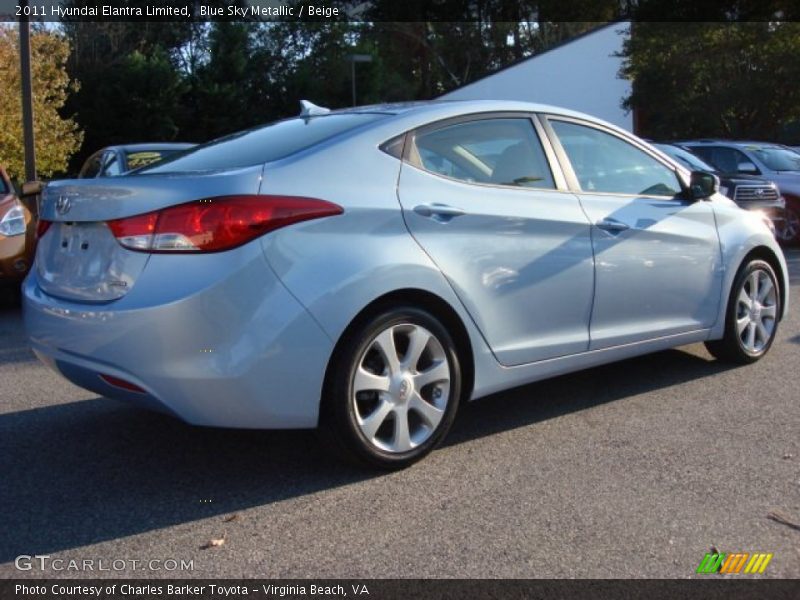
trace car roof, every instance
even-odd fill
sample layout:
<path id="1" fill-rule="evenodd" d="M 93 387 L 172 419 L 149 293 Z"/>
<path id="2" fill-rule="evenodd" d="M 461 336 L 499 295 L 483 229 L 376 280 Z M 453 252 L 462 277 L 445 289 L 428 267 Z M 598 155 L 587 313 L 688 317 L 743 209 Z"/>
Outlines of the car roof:
<path id="1" fill-rule="evenodd" d="M 585 120 L 592 123 L 599 124 L 629 137 L 632 133 L 592 115 L 568 109 L 545 104 L 511 100 L 438 100 L 379 104 L 333 110 L 327 114 L 377 113 L 391 115 L 395 117 L 375 122 L 373 127 L 380 128 L 393 122 L 399 125 L 401 130 L 408 129 L 448 118 L 494 112 L 520 112 L 543 113 Z"/>
<path id="2" fill-rule="evenodd" d="M 363 112 L 384 113 L 390 114 L 440 112 L 449 110 L 455 115 L 477 112 L 501 111 L 516 111 L 549 113 L 588 119 L 595 121 L 601 121 L 597 117 L 563 108 L 544 104 L 510 100 L 442 100 L 438 100 L 389 103 L 385 103 L 332 110 L 330 114 L 341 113 Z"/>

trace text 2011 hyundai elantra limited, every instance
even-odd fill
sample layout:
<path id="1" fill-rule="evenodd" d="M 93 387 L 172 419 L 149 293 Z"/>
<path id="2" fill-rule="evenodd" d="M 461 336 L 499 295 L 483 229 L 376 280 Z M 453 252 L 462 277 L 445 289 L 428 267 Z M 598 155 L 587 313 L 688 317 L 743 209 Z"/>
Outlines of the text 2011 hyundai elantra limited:
<path id="1" fill-rule="evenodd" d="M 444 439 L 460 402 L 547 377 L 691 342 L 704 341 L 714 356 L 746 364 L 766 354 L 789 302 L 786 261 L 765 222 L 717 193 L 713 175 L 689 172 L 631 134 L 587 116 L 550 107 L 513 102 L 438 102 L 367 107 L 328 113 L 313 106 L 301 116 L 229 136 L 115 179 L 51 182 L 43 196 L 41 235 L 35 265 L 24 286 L 25 321 L 36 355 L 71 381 L 96 393 L 167 411 L 193 424 L 247 428 L 320 428 L 349 456 L 384 467 L 404 466 L 423 456 Z"/>

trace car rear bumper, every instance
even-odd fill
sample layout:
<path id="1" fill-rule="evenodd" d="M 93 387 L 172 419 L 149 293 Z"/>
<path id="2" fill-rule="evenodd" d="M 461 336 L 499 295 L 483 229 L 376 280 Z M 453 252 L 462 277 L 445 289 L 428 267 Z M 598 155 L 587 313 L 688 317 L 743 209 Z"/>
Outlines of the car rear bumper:
<path id="1" fill-rule="evenodd" d="M 316 426 L 323 376 L 333 344 L 306 310 L 283 286 L 265 262 L 259 242 L 229 252 L 196 256 L 154 255 L 130 292 L 119 300 L 101 304 L 75 303 L 50 296 L 40 288 L 34 269 L 23 284 L 24 321 L 35 353 L 43 362 L 74 383 L 96 393 L 176 415 L 190 424 L 242 428 L 299 428 Z M 103 380 L 101 375 L 117 378 L 140 389 L 135 392 Z"/>

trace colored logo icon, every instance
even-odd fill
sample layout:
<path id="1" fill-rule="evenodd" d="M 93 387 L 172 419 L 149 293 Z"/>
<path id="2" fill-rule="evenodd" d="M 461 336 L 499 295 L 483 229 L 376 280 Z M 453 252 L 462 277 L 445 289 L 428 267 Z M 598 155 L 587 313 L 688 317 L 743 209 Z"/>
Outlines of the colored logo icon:
<path id="1" fill-rule="evenodd" d="M 707 553 L 695 572 L 701 574 L 749 574 L 764 573 L 769 563 L 773 557 L 773 553 Z"/>

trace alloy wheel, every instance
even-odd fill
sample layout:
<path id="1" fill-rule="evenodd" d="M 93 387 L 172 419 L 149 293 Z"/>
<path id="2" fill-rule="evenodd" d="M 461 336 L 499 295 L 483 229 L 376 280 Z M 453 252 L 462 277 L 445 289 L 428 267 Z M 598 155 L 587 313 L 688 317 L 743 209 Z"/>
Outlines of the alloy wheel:
<path id="1" fill-rule="evenodd" d="M 760 354 L 768 345 L 775 331 L 777 314 L 777 291 L 769 274 L 761 269 L 755 269 L 744 280 L 737 298 L 736 321 L 736 326 L 739 338 L 744 349 L 752 355 Z"/>
<path id="2" fill-rule="evenodd" d="M 796 240 L 800 234 L 800 215 L 794 211 L 787 209 L 785 213 L 785 217 L 777 231 L 777 235 L 780 240 L 784 242 L 791 242 Z"/>
<path id="3" fill-rule="evenodd" d="M 451 377 L 450 365 L 442 343 L 426 328 L 411 322 L 391 325 L 374 337 L 360 357 L 351 382 L 352 395 L 351 400 L 357 425 L 361 433 L 371 445 L 385 452 L 400 454 L 417 448 L 431 437 L 444 417 L 450 397 Z"/>

